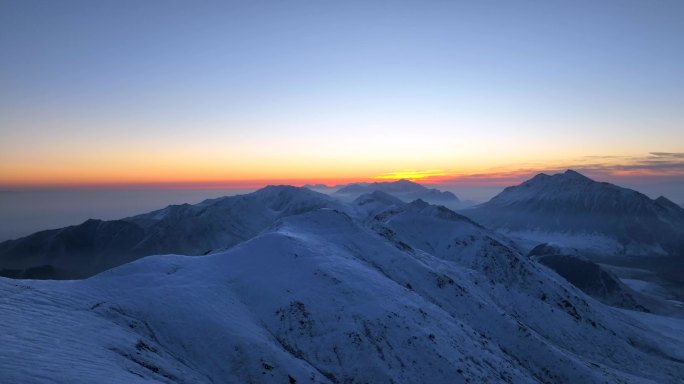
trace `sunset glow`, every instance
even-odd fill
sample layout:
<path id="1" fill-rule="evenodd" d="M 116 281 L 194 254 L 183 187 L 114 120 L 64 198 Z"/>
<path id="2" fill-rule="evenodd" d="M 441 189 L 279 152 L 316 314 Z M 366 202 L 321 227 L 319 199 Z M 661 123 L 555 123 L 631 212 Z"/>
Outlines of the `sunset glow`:
<path id="1" fill-rule="evenodd" d="M 408 4 L 394 7 L 388 19 L 386 6 L 313 4 L 265 9 L 253 4 L 156 7 L 139 3 L 124 8 L 102 3 L 76 9 L 48 3 L 36 8 L 7 1 L 0 6 L 0 42 L 5 58 L 0 64 L 0 189 L 106 187 L 202 188 L 257 187 L 269 184 L 326 184 L 407 179 L 430 184 L 460 186 L 511 185 L 536 172 L 573 168 L 614 180 L 643 180 L 680 185 L 684 168 L 684 52 L 680 43 L 684 28 L 674 12 L 654 7 L 661 16 L 656 23 L 637 7 L 592 4 L 585 7 L 504 5 L 500 12 L 481 4 L 451 3 L 426 8 Z M 574 20 L 580 25 L 559 29 L 568 20 Z"/>
<path id="2" fill-rule="evenodd" d="M 434 185 L 453 186 L 501 186 L 514 185 L 539 172 L 553 173 L 569 169 L 576 169 L 596 178 L 616 181 L 623 180 L 660 181 L 681 179 L 684 175 L 684 162 L 676 156 L 647 156 L 623 156 L 597 161 L 594 157 L 539 163 L 513 163 L 508 168 L 500 167 L 461 168 L 449 170 L 430 169 L 426 170 L 410 169 L 383 172 L 382 166 L 370 167 L 326 168 L 320 165 L 308 167 L 298 164 L 275 164 L 266 166 L 262 169 L 248 167 L 246 163 L 240 167 L 231 166 L 230 162 L 213 166 L 172 161 L 168 164 L 147 163 L 142 162 L 138 165 L 131 162 L 120 168 L 98 168 L 97 163 L 85 164 L 78 168 L 47 167 L 30 171 L 25 167 L 17 167 L 17 173 L 5 172 L 0 187 L 8 189 L 37 188 L 116 187 L 178 188 L 220 189 L 231 188 L 258 188 L 271 184 L 288 184 L 292 185 L 323 184 L 330 186 L 355 182 L 391 181 L 405 179 Z"/>
<path id="3" fill-rule="evenodd" d="M 423 171 L 410 169 L 400 170 L 401 171 L 390 172 L 386 174 L 374 177 L 375 179 L 382 180 L 399 180 L 404 179 L 414 181 L 419 181 L 421 180 L 426 181 L 435 179 L 436 177 L 445 176 L 447 174 L 440 170 L 427 170 Z"/>

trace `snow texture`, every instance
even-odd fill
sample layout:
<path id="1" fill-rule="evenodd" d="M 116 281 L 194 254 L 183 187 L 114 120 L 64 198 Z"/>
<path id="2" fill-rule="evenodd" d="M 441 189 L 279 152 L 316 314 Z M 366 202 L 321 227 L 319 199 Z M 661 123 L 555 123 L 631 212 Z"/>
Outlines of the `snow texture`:
<path id="1" fill-rule="evenodd" d="M 193 218 L 205 214 L 225 224 L 238 216 L 245 236 L 255 235 L 225 250 L 200 257 L 169 255 L 145 257 L 84 280 L 62 281 L 0 279 L 0 383 L 30 383 L 434 383 L 680 383 L 684 375 L 684 321 L 616 309 L 592 299 L 552 271 L 521 253 L 509 239 L 445 208 L 418 201 L 406 204 L 381 194 L 369 195 L 350 204 L 338 204 L 306 189 L 271 187 L 232 203 L 221 214 L 208 212 L 218 201 L 208 201 L 199 206 L 177 207 L 128 220 L 146 229 L 177 215 L 189 221 L 185 230 L 192 229 Z"/>

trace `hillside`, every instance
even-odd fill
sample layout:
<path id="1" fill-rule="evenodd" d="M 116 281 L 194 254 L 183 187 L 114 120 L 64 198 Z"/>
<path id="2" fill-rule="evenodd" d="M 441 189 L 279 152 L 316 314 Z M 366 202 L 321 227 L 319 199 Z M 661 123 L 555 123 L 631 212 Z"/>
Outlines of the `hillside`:
<path id="1" fill-rule="evenodd" d="M 345 213 L 324 208 L 282 218 L 254 238 L 227 251 L 203 257 L 163 256 L 148 257 L 81 281 L 22 281 L 0 278 L 2 322 L 0 326 L 0 376 L 8 382 L 39 383 L 51 381 L 75 383 L 291 382 L 297 383 L 406 382 L 460 383 L 471 382 L 567 382 L 674 383 L 684 376 L 684 356 L 681 321 L 654 316 L 636 317 L 599 303 L 499 240 L 497 235 L 454 213 L 419 202 L 378 214 L 373 224 L 364 227 Z M 442 228 L 439 233 L 449 240 L 439 244 L 419 225 L 407 226 L 413 219 Z M 457 250 L 447 244 L 460 244 Z"/>

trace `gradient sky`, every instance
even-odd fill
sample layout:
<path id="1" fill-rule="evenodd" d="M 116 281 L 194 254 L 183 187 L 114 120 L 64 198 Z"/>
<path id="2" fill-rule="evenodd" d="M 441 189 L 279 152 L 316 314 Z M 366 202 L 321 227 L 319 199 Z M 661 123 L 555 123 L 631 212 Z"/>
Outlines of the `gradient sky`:
<path id="1" fill-rule="evenodd" d="M 243 2 L 177 1 L 54 1 L 5 0 L 0 5 L 0 187 L 7 189 L 57 185 L 136 184 L 255 185 L 272 182 L 337 182 L 405 177 L 450 185 L 508 184 L 536 171 L 573 167 L 610 180 L 647 180 L 684 186 L 684 1 L 377 1 L 247 1 Z"/>

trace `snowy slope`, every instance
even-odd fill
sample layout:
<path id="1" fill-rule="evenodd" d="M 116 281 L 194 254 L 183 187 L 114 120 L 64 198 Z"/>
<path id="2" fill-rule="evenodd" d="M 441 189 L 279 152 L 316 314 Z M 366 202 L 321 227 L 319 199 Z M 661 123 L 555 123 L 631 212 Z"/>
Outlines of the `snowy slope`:
<path id="1" fill-rule="evenodd" d="M 256 237 L 224 252 L 202 257 L 150 256 L 82 281 L 31 281 L 0 278 L 0 382 L 119 383 L 243 383 L 247 382 L 300 383 L 393 382 L 397 383 L 530 382 L 569 383 L 677 383 L 684 377 L 684 336 L 671 330 L 684 329 L 678 320 L 650 317 L 644 321 L 595 301 L 506 244 L 505 239 L 448 210 L 418 202 L 378 213 L 366 226 L 341 211 L 324 208 L 282 218 Z M 655 322 L 659 325 L 653 330 L 646 325 Z"/>
<path id="2" fill-rule="evenodd" d="M 351 204 L 352 208 L 351 212 L 353 217 L 364 221 L 374 217 L 374 216 L 391 208 L 398 208 L 406 204 L 401 200 L 384 192 L 377 191 L 359 196 Z"/>
<path id="3" fill-rule="evenodd" d="M 36 233 L 27 237 L 0 243 L 0 271 L 6 276 L 21 276 L 21 271 L 42 266 L 48 278 L 77 278 L 89 276 L 147 255 L 170 253 L 190 255 L 200 255 L 220 249 L 225 249 L 253 237 L 279 218 L 323 207 L 345 208 L 328 196 L 305 189 L 288 186 L 270 186 L 249 194 L 213 199 L 194 205 L 174 205 L 150 213 L 115 221 L 89 220 L 80 225 Z"/>
<path id="4" fill-rule="evenodd" d="M 602 254 L 641 255 L 684 255 L 684 210 L 663 197 L 653 200 L 638 192 L 606 183 L 595 181 L 571 170 L 553 175 L 540 174 L 517 186 L 507 188 L 488 202 L 462 213 L 488 226 L 499 229 L 512 236 L 530 240 L 531 244 L 549 242 Z"/>

